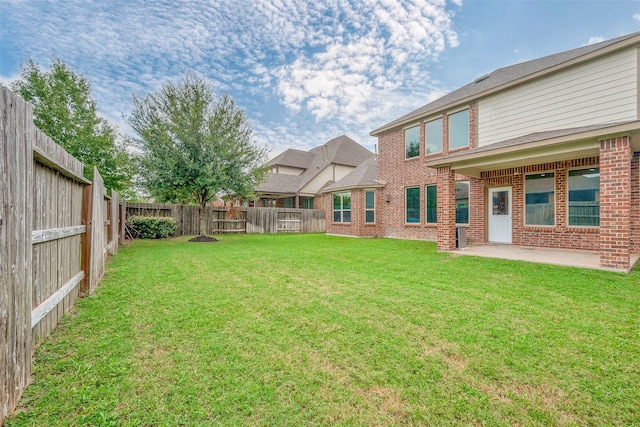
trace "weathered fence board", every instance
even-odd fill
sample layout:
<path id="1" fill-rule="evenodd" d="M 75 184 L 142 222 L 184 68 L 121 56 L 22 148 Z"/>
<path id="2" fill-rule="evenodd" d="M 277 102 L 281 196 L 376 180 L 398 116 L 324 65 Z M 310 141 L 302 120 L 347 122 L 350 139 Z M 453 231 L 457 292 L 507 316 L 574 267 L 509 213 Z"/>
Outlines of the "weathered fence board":
<path id="1" fill-rule="evenodd" d="M 273 208 L 221 208 L 208 206 L 205 211 L 206 234 L 241 233 L 253 234 L 258 233 L 320 233 L 326 230 L 324 210 Z M 200 225 L 199 206 L 191 205 L 132 203 L 126 203 L 126 219 L 135 216 L 170 216 L 176 221 L 177 229 L 175 235 L 196 235 L 200 233 Z"/>
<path id="2" fill-rule="evenodd" d="M 109 206 L 110 211 L 109 214 L 110 225 L 109 236 L 109 241 L 110 249 L 109 253 L 113 255 L 118 252 L 119 247 L 120 213 L 119 205 L 120 201 L 120 198 L 117 192 L 113 191 L 112 192 L 111 198 Z"/>
<path id="3" fill-rule="evenodd" d="M 28 104 L 0 84 L 0 329 L 2 336 L 0 342 L 0 425 L 16 406 L 30 379 L 33 350 L 38 340 L 48 335 L 72 306 L 79 293 L 79 282 L 91 280 L 87 292 L 93 292 L 104 271 L 105 247 L 114 253 L 118 250 L 119 198 L 116 192 L 106 200 L 102 179 L 96 170 L 94 185 L 83 177 L 83 165 L 33 125 L 32 110 Z M 103 225 L 107 221 L 115 226 Z"/>
<path id="4" fill-rule="evenodd" d="M 0 96 L 0 276 L 0 329 L 2 336 L 0 343 L 0 423 L 14 409 L 29 381 L 31 373 L 32 344 L 31 333 L 31 317 L 32 301 L 31 297 L 32 267 L 31 233 L 33 188 L 33 155 L 31 141 L 34 136 L 31 107 L 3 86 Z"/>
<path id="5" fill-rule="evenodd" d="M 92 224 L 90 237 L 91 243 L 91 257 L 88 272 L 88 284 L 87 291 L 90 295 L 94 293 L 98 283 L 104 274 L 104 263 L 106 258 L 105 249 L 107 245 L 106 227 L 105 225 L 107 207 L 107 203 L 105 199 L 105 192 L 103 180 L 98 171 L 94 167 L 94 173 L 91 196 L 92 200 L 92 209 L 91 220 Z"/>
<path id="6" fill-rule="evenodd" d="M 45 230 L 37 230 L 32 232 L 32 244 L 47 242 L 48 241 L 61 239 L 67 237 L 69 237 L 84 233 L 86 230 L 86 226 L 81 225 L 79 226 L 74 226 Z"/>

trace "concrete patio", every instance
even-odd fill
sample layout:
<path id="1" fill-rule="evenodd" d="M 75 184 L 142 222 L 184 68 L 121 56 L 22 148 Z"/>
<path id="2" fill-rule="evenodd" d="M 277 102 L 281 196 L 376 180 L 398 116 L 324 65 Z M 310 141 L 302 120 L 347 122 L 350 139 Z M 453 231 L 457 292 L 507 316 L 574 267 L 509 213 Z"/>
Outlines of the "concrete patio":
<path id="1" fill-rule="evenodd" d="M 506 259 L 558 265 L 613 271 L 620 271 L 607 268 L 600 267 L 599 262 L 599 252 L 595 251 L 530 247 L 501 244 L 484 244 L 470 246 L 466 248 L 460 249 L 450 253 L 458 255 Z M 631 265 L 634 266 L 640 257 L 640 254 L 632 254 L 631 259 Z"/>

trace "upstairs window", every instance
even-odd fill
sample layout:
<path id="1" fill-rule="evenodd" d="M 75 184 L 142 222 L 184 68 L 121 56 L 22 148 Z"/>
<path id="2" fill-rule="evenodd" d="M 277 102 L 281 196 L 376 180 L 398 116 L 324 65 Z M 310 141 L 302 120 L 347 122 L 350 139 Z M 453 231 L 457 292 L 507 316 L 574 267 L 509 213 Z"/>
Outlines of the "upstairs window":
<path id="1" fill-rule="evenodd" d="M 469 146 L 469 110 L 465 110 L 449 115 L 448 119 L 449 121 L 449 148 L 453 149 L 465 147 Z"/>
<path id="2" fill-rule="evenodd" d="M 371 224 L 375 222 L 375 190 L 365 190 L 365 223 Z"/>
<path id="3" fill-rule="evenodd" d="M 350 223 L 351 212 L 350 203 L 351 195 L 349 191 L 344 193 L 337 193 L 333 194 L 333 223 Z"/>
<path id="4" fill-rule="evenodd" d="M 427 122 L 425 125 L 425 138 L 426 154 L 438 153 L 442 151 L 443 138 L 442 125 L 442 118 Z"/>
<path id="5" fill-rule="evenodd" d="M 418 157 L 420 153 L 420 127 L 416 126 L 405 130 L 405 158 L 407 159 L 411 158 Z"/>
<path id="6" fill-rule="evenodd" d="M 600 183 L 600 175 L 599 168 L 589 168 L 591 169 L 573 170 L 569 171 L 568 185 L 569 189 L 568 202 L 569 209 L 568 224 L 571 226 L 590 226 L 595 227 L 600 225 L 600 205 L 599 201 Z"/>

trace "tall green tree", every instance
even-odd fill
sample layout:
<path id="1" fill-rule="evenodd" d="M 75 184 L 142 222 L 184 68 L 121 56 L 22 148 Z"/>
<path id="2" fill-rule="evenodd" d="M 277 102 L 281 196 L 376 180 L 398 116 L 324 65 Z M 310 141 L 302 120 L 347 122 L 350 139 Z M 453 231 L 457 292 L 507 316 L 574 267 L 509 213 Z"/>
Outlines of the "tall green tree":
<path id="1" fill-rule="evenodd" d="M 34 124 L 72 155 L 85 164 L 85 178 L 92 179 L 94 166 L 98 168 L 108 190 L 113 189 L 125 195 L 132 189 L 133 161 L 124 148 L 124 144 L 119 143 L 119 135 L 115 128 L 97 114 L 97 104 L 91 93 L 90 83 L 85 77 L 77 74 L 59 58 L 53 56 L 49 71 L 43 71 L 37 63 L 30 59 L 20 66 L 20 78 L 12 84 L 12 89 L 33 106 Z"/>
<path id="2" fill-rule="evenodd" d="M 134 97 L 132 113 L 128 118 L 129 123 L 138 136 L 137 141 L 142 154 L 140 158 L 141 175 L 150 194 L 162 202 L 195 203 L 200 206 L 200 234 L 205 235 L 204 211 L 207 204 L 218 196 L 227 195 L 248 198 L 252 197 L 255 189 L 265 175 L 266 148 L 257 146 L 252 139 L 253 134 L 246 115 L 229 95 L 214 96 L 210 82 L 189 72 L 179 84 L 165 83 L 159 92 L 149 94 L 142 98 Z"/>

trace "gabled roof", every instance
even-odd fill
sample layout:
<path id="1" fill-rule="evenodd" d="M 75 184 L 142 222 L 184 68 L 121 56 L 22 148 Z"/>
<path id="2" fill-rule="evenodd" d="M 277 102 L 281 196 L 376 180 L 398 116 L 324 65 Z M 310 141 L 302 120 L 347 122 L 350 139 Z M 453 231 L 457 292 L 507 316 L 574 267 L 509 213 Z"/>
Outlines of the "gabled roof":
<path id="1" fill-rule="evenodd" d="M 288 149 L 283 152 L 266 163 L 269 165 L 277 165 L 293 167 L 303 169 L 307 169 L 315 156 L 312 153 L 300 150 L 294 149 Z"/>
<path id="2" fill-rule="evenodd" d="M 357 166 L 373 154 L 370 151 L 349 137 L 343 135 L 329 141 L 323 145 L 312 149 L 308 152 L 315 155 L 314 164 L 321 163 L 330 163 L 351 166 Z"/>
<path id="3" fill-rule="evenodd" d="M 318 147 L 314 148 L 307 152 L 290 149 L 268 162 L 271 165 L 283 165 L 304 168 L 304 172 L 299 175 L 292 175 L 273 173 L 268 173 L 266 180 L 256 188 L 259 193 L 282 194 L 296 194 L 310 182 L 328 166 L 334 164 L 356 167 L 374 154 L 349 137 L 344 135 L 333 139 Z M 303 161 L 308 162 L 305 166 L 301 167 Z M 290 164 L 281 163 L 284 161 Z M 296 161 L 298 166 L 294 165 Z"/>
<path id="4" fill-rule="evenodd" d="M 627 35 L 537 59 L 501 68 L 481 77 L 470 83 L 446 95 L 372 131 L 370 135 L 375 136 L 397 127 L 405 125 L 422 117 L 438 113 L 463 103 L 541 76 L 614 51 L 620 49 L 640 43 L 640 31 Z"/>
<path id="5" fill-rule="evenodd" d="M 373 156 L 363 162 L 342 179 L 323 188 L 321 192 L 327 192 L 358 188 L 368 188 L 381 187 L 385 185 L 377 181 L 377 157 Z"/>
<path id="6" fill-rule="evenodd" d="M 280 174 L 276 173 L 269 173 L 265 181 L 260 184 L 257 189 L 258 192 L 262 193 L 295 194 L 300 188 L 303 177 L 300 175 Z"/>

